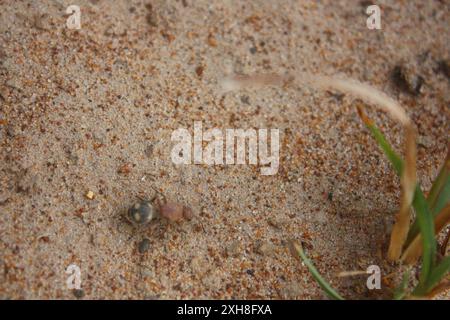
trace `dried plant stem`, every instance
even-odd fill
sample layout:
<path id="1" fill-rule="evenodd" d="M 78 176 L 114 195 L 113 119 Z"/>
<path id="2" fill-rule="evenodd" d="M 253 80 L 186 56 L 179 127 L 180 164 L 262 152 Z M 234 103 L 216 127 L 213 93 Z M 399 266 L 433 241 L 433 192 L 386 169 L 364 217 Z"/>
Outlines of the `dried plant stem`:
<path id="1" fill-rule="evenodd" d="M 405 153 L 406 155 L 404 169 L 401 179 L 402 191 L 402 197 L 400 210 L 396 217 L 396 223 L 395 223 L 392 231 L 388 253 L 388 259 L 392 261 L 398 260 L 402 252 L 402 249 L 407 237 L 410 226 L 411 214 L 411 207 L 414 196 L 416 181 L 416 153 L 415 132 L 413 128 L 410 126 L 406 128 L 406 144 Z"/>
<path id="2" fill-rule="evenodd" d="M 403 108 L 395 101 L 383 93 L 367 85 L 351 80 L 338 79 L 327 77 L 314 77 L 312 83 L 324 88 L 333 88 L 345 93 L 349 93 L 361 99 L 378 106 L 389 114 L 404 126 L 405 138 L 405 162 L 401 178 L 402 194 L 401 207 L 396 217 L 396 221 L 392 230 L 388 254 L 388 259 L 392 261 L 397 261 L 400 257 L 404 243 L 406 241 L 410 225 L 411 215 L 411 207 L 414 195 L 416 184 L 416 132 L 409 118 Z"/>
<path id="3" fill-rule="evenodd" d="M 363 270 L 357 270 L 353 271 L 343 271 L 338 273 L 337 276 L 338 277 L 350 277 L 354 276 L 367 275 L 367 271 Z"/>
<path id="4" fill-rule="evenodd" d="M 422 253 L 423 248 L 422 245 L 422 237 L 419 233 L 414 239 L 408 247 L 404 252 L 401 258 L 401 260 L 409 264 L 415 263 Z M 450 204 L 448 204 L 439 214 L 435 219 L 435 232 L 436 236 L 440 231 L 442 231 L 445 226 L 450 223 Z"/>
<path id="5" fill-rule="evenodd" d="M 322 89 L 333 89 L 348 94 L 352 95 L 378 107 L 385 111 L 395 120 L 403 125 L 405 134 L 405 161 L 401 178 L 402 196 L 400 209 L 396 217 L 396 221 L 391 234 L 390 244 L 388 254 L 388 259 L 395 262 L 399 259 L 410 228 L 411 210 L 412 203 L 416 186 L 416 133 L 411 121 L 402 107 L 394 100 L 382 92 L 370 86 L 354 80 L 323 76 L 317 76 L 304 73 L 295 78 L 296 81 L 303 85 L 307 85 Z M 224 91 L 238 89 L 251 86 L 259 86 L 263 84 L 278 84 L 285 83 L 286 80 L 294 81 L 294 77 L 285 76 L 263 75 L 256 75 L 252 76 L 237 76 L 229 78 L 223 83 Z"/>

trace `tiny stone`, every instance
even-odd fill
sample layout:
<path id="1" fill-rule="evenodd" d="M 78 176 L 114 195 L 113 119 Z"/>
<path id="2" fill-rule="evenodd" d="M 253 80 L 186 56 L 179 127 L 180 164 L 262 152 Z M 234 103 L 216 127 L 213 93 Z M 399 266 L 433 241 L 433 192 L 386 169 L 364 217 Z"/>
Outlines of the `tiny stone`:
<path id="1" fill-rule="evenodd" d="M 138 249 L 139 253 L 143 254 L 144 253 L 148 251 L 150 247 L 150 240 L 146 238 L 144 238 L 138 245 Z"/>
<path id="2" fill-rule="evenodd" d="M 391 73 L 391 78 L 396 87 L 401 90 L 409 94 L 416 96 L 420 94 L 422 86 L 425 81 L 423 77 L 419 75 L 414 74 L 411 70 L 403 66 L 395 66 Z"/>
<path id="3" fill-rule="evenodd" d="M 198 66 L 195 70 L 195 71 L 197 75 L 197 76 L 201 78 L 203 74 L 204 68 L 202 66 Z"/>
<path id="4" fill-rule="evenodd" d="M 443 74 L 449 79 L 450 79 L 450 67 L 448 63 L 444 60 L 442 60 L 438 62 L 438 66 L 437 71 Z"/>
<path id="5" fill-rule="evenodd" d="M 92 200 L 94 198 L 94 194 L 93 191 L 89 190 L 86 194 L 87 195 L 85 195 L 87 199 Z"/>
<path id="6" fill-rule="evenodd" d="M 38 240 L 46 243 L 50 242 L 50 237 L 47 235 L 43 235 L 41 236 L 40 237 L 39 235 Z"/>
<path id="7" fill-rule="evenodd" d="M 84 290 L 80 289 L 74 289 L 72 292 L 75 297 L 79 299 L 84 297 L 85 295 L 85 294 Z"/>
<path id="8" fill-rule="evenodd" d="M 123 164 L 123 165 L 119 167 L 118 172 L 118 173 L 127 175 L 128 174 L 131 172 L 131 168 L 129 164 Z"/>
<path id="9" fill-rule="evenodd" d="M 421 92 L 422 87 L 425 81 L 423 77 L 421 76 L 415 76 L 411 81 L 411 89 L 413 94 L 416 95 L 420 94 Z"/>
<path id="10" fill-rule="evenodd" d="M 242 95 L 240 98 L 241 102 L 248 105 L 250 104 L 250 99 L 248 95 Z"/>

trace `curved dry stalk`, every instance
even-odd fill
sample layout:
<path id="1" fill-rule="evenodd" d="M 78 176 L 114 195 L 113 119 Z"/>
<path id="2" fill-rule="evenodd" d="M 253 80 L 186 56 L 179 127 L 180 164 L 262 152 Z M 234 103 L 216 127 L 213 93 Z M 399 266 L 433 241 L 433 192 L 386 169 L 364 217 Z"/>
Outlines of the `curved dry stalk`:
<path id="1" fill-rule="evenodd" d="M 398 260 L 402 252 L 403 245 L 406 241 L 410 225 L 412 207 L 411 207 L 414 196 L 416 181 L 416 147 L 415 138 L 416 136 L 415 131 L 412 126 L 408 126 L 406 129 L 405 158 L 404 170 L 401 177 L 402 193 L 401 207 L 396 217 L 396 223 L 395 223 L 392 231 L 388 253 L 388 259 L 392 261 Z"/>
<path id="2" fill-rule="evenodd" d="M 400 260 L 410 264 L 415 263 L 421 255 L 423 247 L 422 246 L 422 238 L 420 234 L 418 234 L 404 252 Z M 444 227 L 450 224 L 450 203 L 435 217 L 435 232 L 436 236 L 440 231 L 442 231 Z"/>
<path id="3" fill-rule="evenodd" d="M 338 277 L 342 278 L 343 277 L 350 277 L 363 275 L 367 275 L 367 271 L 363 270 L 357 270 L 353 271 L 343 271 L 338 273 L 337 276 Z"/>
<path id="4" fill-rule="evenodd" d="M 381 108 L 404 126 L 405 136 L 405 165 L 401 176 L 402 196 L 400 209 L 396 217 L 396 221 L 392 230 L 388 254 L 388 259 L 392 261 L 397 261 L 402 253 L 402 249 L 407 237 L 410 226 L 412 201 L 413 201 L 416 183 L 416 133 L 409 118 L 403 108 L 395 101 L 383 93 L 367 85 L 351 80 L 338 79 L 319 76 L 321 77 L 314 77 L 312 83 L 316 84 L 320 87 L 329 88 L 333 88 L 345 93 L 349 93 L 377 106 Z"/>
<path id="5" fill-rule="evenodd" d="M 258 75 L 235 75 L 222 79 L 221 84 L 221 93 L 223 94 L 227 92 L 238 90 L 242 88 L 251 87 L 260 87 L 264 86 L 269 85 L 281 86 L 290 81 L 294 79 L 290 76 L 281 75 L 275 74 L 260 74 Z"/>
<path id="6" fill-rule="evenodd" d="M 294 79 L 303 84 L 322 89 L 334 89 L 344 93 L 350 94 L 378 107 L 389 114 L 393 119 L 403 125 L 405 134 L 405 163 L 401 177 L 402 196 L 400 209 L 396 217 L 396 221 L 391 234 L 390 247 L 389 245 L 388 257 L 391 261 L 395 261 L 399 259 L 410 227 L 411 207 L 414 196 L 416 184 L 416 133 L 411 121 L 402 107 L 394 100 L 382 92 L 370 86 L 354 80 L 323 76 L 317 76 L 305 73 Z M 251 76 L 236 76 L 227 78 L 222 84 L 224 91 L 235 90 L 252 86 L 260 86 L 266 84 L 276 85 L 285 83 L 294 80 L 292 76 L 256 75 Z"/>
<path id="7" fill-rule="evenodd" d="M 391 117 L 400 123 L 406 128 L 411 127 L 411 121 L 402 107 L 394 100 L 382 92 L 366 84 L 361 83 L 355 80 L 344 79 L 324 76 L 305 76 L 306 80 L 313 85 L 324 89 L 331 88 L 357 97 L 362 100 L 377 106 L 386 112 L 391 115 Z"/>
<path id="8" fill-rule="evenodd" d="M 355 80 L 345 79 L 335 77 L 317 76 L 306 73 L 303 73 L 296 77 L 289 75 L 264 74 L 246 75 L 236 75 L 224 78 L 221 82 L 222 92 L 224 93 L 250 87 L 259 87 L 265 85 L 283 85 L 289 82 L 296 81 L 303 85 L 307 85 L 323 89 L 334 89 L 344 93 L 351 94 L 365 101 L 373 104 L 379 107 L 392 116 L 397 121 L 405 126 L 411 126 L 411 121 L 402 107 L 394 100 L 382 92 L 366 84 L 361 83 Z"/>

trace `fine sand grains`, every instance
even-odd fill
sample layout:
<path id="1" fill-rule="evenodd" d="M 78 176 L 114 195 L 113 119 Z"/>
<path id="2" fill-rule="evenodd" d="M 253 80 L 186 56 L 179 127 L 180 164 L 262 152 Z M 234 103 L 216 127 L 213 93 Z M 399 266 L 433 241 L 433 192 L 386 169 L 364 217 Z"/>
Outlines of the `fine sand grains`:
<path id="1" fill-rule="evenodd" d="M 230 74 L 293 74 L 340 75 L 372 85 L 403 105 L 418 131 L 417 178 L 427 191 L 446 153 L 449 117 L 448 40 L 448 7 L 438 1 L 382 1 L 382 30 L 367 30 L 365 8 L 360 1 L 142 1 L 77 1 L 81 9 L 81 30 L 71 30 L 66 27 L 65 1 L 2 1 L 0 13 L 0 298 L 124 299 L 195 298 L 248 298 L 299 299 L 322 298 L 323 294 L 305 267 L 290 255 L 287 244 L 290 239 L 303 241 L 305 250 L 324 277 L 346 297 L 383 297 L 387 292 L 367 291 L 364 277 L 338 278 L 338 272 L 364 270 L 371 264 L 380 265 L 385 290 L 394 284 L 385 257 L 390 229 L 400 202 L 399 180 L 358 117 L 354 98 L 329 91 L 317 91 L 286 80 L 284 87 L 269 86 L 220 94 L 219 81 Z M 277 175 L 263 176 L 255 165 L 174 165 L 171 160 L 171 133 L 180 127 L 192 130 L 194 121 L 202 121 L 204 128 L 280 129 L 280 165 Z M 194 214 L 192 220 L 174 223 L 158 219 L 144 228 L 134 228 L 124 217 L 127 210 L 140 197 L 151 199 L 158 190 L 170 201 L 190 206 Z M 398 151 L 402 145 L 402 128 L 382 112 L 366 110 Z M 420 87 L 412 93 L 395 84 L 391 74 L 399 65 L 407 74 L 400 79 L 422 79 Z M 66 268 L 73 263 L 81 270 L 81 290 L 68 290 Z"/>

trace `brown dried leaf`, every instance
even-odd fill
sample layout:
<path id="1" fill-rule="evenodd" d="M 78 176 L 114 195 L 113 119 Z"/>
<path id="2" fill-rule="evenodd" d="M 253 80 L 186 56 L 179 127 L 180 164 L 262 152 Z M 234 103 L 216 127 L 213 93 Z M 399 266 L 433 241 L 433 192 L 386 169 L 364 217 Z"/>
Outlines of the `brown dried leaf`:
<path id="1" fill-rule="evenodd" d="M 414 129 L 411 125 L 405 128 L 406 132 L 405 151 L 405 164 L 401 179 L 402 193 L 402 197 L 400 210 L 396 217 L 396 221 L 391 234 L 390 244 L 388 252 L 388 259 L 392 261 L 397 261 L 402 253 L 402 249 L 407 237 L 410 226 L 411 212 L 411 207 L 414 195 L 416 183 L 416 134 Z"/>
<path id="2" fill-rule="evenodd" d="M 420 234 L 414 238 L 414 239 L 408 247 L 404 252 L 400 260 L 406 262 L 404 263 L 412 264 L 416 262 L 422 253 L 422 238 Z M 435 217 L 435 233 L 437 234 L 442 231 L 444 227 L 450 223 L 450 203 Z"/>

